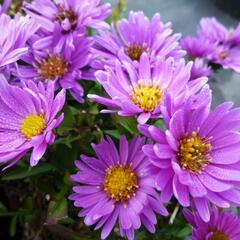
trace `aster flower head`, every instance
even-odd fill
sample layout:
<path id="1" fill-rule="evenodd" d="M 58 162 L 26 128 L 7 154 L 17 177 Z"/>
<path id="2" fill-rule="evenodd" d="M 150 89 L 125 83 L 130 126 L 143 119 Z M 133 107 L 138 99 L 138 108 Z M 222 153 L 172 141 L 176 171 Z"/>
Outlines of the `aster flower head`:
<path id="1" fill-rule="evenodd" d="M 32 49 L 26 57 L 25 55 L 22 59 L 29 65 L 19 65 L 18 72 L 18 77 L 24 81 L 33 80 L 37 82 L 41 81 L 45 83 L 52 81 L 62 88 L 69 90 L 73 97 L 79 102 L 83 102 L 83 89 L 77 80 L 84 78 L 84 73 L 81 69 L 87 66 L 91 60 L 90 47 L 92 43 L 90 39 L 86 37 L 74 37 L 73 40 L 74 49 L 65 44 L 61 47 L 55 47 L 55 42 L 48 41 L 46 42 L 41 39 L 36 40 L 32 45 Z"/>
<path id="2" fill-rule="evenodd" d="M 209 204 L 212 203 L 220 207 L 227 207 L 240 204 L 240 194 L 238 190 L 240 179 L 240 157 L 239 153 L 240 141 L 240 136 L 238 130 L 240 126 L 240 109 L 231 109 L 233 104 L 229 102 L 224 103 L 216 107 L 214 110 L 210 111 L 211 94 L 208 96 L 205 88 L 198 98 L 190 97 L 185 104 L 169 117 L 166 113 L 171 112 L 166 110 L 163 114 L 165 119 L 167 130 L 163 131 L 153 126 L 140 126 L 139 128 L 142 133 L 155 141 L 155 144 L 148 144 L 143 147 L 143 151 L 151 160 L 154 173 L 158 172 L 156 176 L 156 185 L 161 192 L 163 201 L 169 201 L 173 194 L 181 205 L 186 207 L 190 205 L 190 196 L 195 205 L 200 217 L 207 222 L 210 218 Z M 204 103 L 204 99 L 209 99 Z"/>
<path id="3" fill-rule="evenodd" d="M 155 14 L 150 21 L 141 11 L 137 12 L 131 12 L 129 14 L 128 19 L 122 19 L 115 25 L 111 25 L 111 31 L 100 31 L 100 35 L 95 37 L 95 44 L 93 50 L 93 52 L 97 60 L 94 64 L 94 68 L 102 69 L 106 65 L 114 66 L 116 58 L 120 61 L 127 61 L 136 65 L 137 65 L 143 53 L 147 53 L 150 59 L 151 64 L 155 62 L 160 57 L 172 57 L 177 60 L 181 58 L 186 53 L 180 48 L 178 40 L 179 40 L 181 36 L 180 34 L 172 34 L 171 23 L 164 24 L 160 20 L 160 14 Z"/>
<path id="4" fill-rule="evenodd" d="M 49 82 L 46 87 L 41 83 L 37 84 L 30 82 L 21 88 L 17 86 L 13 86 L 8 84 L 5 78 L 1 74 L 0 85 L 0 109 L 1 107 L 0 116 L 0 164 L 8 164 L 7 168 L 19 161 L 31 148 L 32 150 L 30 161 L 30 166 L 35 166 L 45 153 L 48 144 L 52 144 L 54 141 L 55 135 L 54 137 L 53 129 L 59 125 L 63 119 L 63 113 L 58 118 L 57 115 L 64 105 L 65 99 L 65 92 L 63 89 L 54 99 L 54 82 Z"/>
<path id="5" fill-rule="evenodd" d="M 24 7 L 25 11 L 37 21 L 45 31 L 49 33 L 50 35 L 54 33 L 55 34 L 55 38 L 59 39 L 59 44 L 65 39 L 68 43 L 72 47 L 72 36 L 86 33 L 87 28 L 93 28 L 98 29 L 107 28 L 108 26 L 104 21 L 111 13 L 110 4 L 101 4 L 101 0 L 82 0 L 80 3 L 79 0 L 36 0 L 31 3 L 25 2 Z"/>
<path id="6" fill-rule="evenodd" d="M 27 53 L 28 49 L 26 45 L 27 40 L 37 31 L 38 25 L 31 19 L 27 15 L 26 17 L 18 15 L 11 19 L 8 15 L 4 14 L 0 14 L 0 27 L 1 31 L 0 46 L 1 51 L 0 52 L 0 69 L 10 64 L 15 62 L 20 59 L 20 57 Z"/>
<path id="7" fill-rule="evenodd" d="M 180 104 L 181 100 L 189 94 L 193 94 L 199 90 L 206 82 L 207 78 L 200 78 L 193 81 L 189 82 L 190 78 L 192 63 L 185 64 L 184 59 L 175 62 L 173 58 L 163 59 L 159 59 L 156 63 L 154 67 L 151 67 L 149 58 L 145 52 L 140 59 L 138 71 L 132 64 L 125 62 L 121 65 L 117 60 L 115 69 L 106 66 L 104 71 L 99 70 L 96 74 L 96 78 L 103 87 L 109 96 L 108 98 L 95 95 L 87 95 L 93 100 L 114 109 L 110 110 L 103 110 L 102 112 L 106 113 L 117 112 L 119 115 L 126 116 L 138 115 L 138 122 L 142 124 L 146 122 L 149 118 L 158 117 L 161 113 L 161 108 L 164 103 L 163 99 L 165 94 L 170 94 L 174 97 L 176 104 Z"/>
<path id="8" fill-rule="evenodd" d="M 211 211 L 210 220 L 207 224 L 202 220 L 197 212 L 195 212 L 191 213 L 188 209 L 184 209 L 184 213 L 185 217 L 189 222 L 192 226 L 193 231 L 192 234 L 192 240 L 206 239 L 209 240 L 236 240 L 240 239 L 240 218 L 232 213 L 227 211 L 219 211 L 215 206 Z"/>
<path id="9" fill-rule="evenodd" d="M 165 216 L 167 215 L 167 211 L 160 201 L 159 196 L 154 189 L 154 182 L 152 178 L 148 173 L 148 169 L 149 161 L 142 151 L 142 147 L 146 139 L 136 136 L 129 144 L 125 136 L 120 137 L 119 151 L 117 150 L 111 138 L 102 139 L 100 143 L 96 145 L 92 145 L 97 155 L 96 158 L 83 155 L 81 157 L 82 161 L 76 161 L 79 172 L 71 177 L 72 181 L 82 184 L 73 187 L 74 194 L 70 195 L 70 199 L 74 201 L 74 205 L 82 209 L 79 213 L 79 217 L 85 217 L 85 225 L 91 225 L 96 224 L 95 230 L 102 228 L 101 239 L 106 239 L 117 222 L 119 226 L 121 236 L 126 236 L 130 240 L 134 240 L 134 230 L 139 229 L 142 223 L 151 233 L 155 232 L 155 225 L 157 222 L 155 212 Z"/>
<path id="10" fill-rule="evenodd" d="M 199 36 L 196 37 L 192 36 L 187 36 L 181 40 L 181 45 L 184 50 L 186 50 L 186 51 L 188 55 L 191 59 L 207 57 L 208 55 L 212 54 L 216 46 L 211 42 L 203 37 Z"/>

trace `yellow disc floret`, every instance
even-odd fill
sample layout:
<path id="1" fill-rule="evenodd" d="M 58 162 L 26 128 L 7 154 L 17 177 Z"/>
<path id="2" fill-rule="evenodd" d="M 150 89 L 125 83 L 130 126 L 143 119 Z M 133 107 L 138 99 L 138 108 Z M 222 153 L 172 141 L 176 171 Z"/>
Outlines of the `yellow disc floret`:
<path id="1" fill-rule="evenodd" d="M 182 168 L 189 170 L 195 173 L 197 173 L 202 170 L 205 166 L 209 164 L 210 160 L 209 150 L 211 149 L 211 145 L 212 144 L 208 143 L 207 139 L 199 137 L 197 132 L 193 131 L 191 135 L 187 135 L 180 140 L 180 145 L 178 155 L 178 160 Z"/>
<path id="2" fill-rule="evenodd" d="M 133 89 L 130 96 L 133 103 L 143 110 L 145 112 L 150 112 L 154 111 L 157 106 L 161 101 L 163 94 L 163 89 L 160 89 L 159 84 L 160 86 L 160 82 L 155 82 L 155 81 L 150 84 L 144 84 L 144 82 L 140 80 L 137 85 L 133 86 Z"/>
<path id="3" fill-rule="evenodd" d="M 130 198 L 135 195 L 135 192 L 138 187 L 137 182 L 137 177 L 132 170 L 130 166 L 125 166 L 119 165 L 115 167 L 111 167 L 106 170 L 106 173 L 104 181 L 104 190 L 108 195 L 111 198 L 117 201 L 124 202 L 125 202 Z"/>
<path id="4" fill-rule="evenodd" d="M 32 115 L 26 116 L 26 117 L 22 122 L 20 128 L 20 130 L 22 134 L 26 139 L 31 140 L 32 137 L 40 135 L 42 133 L 46 126 L 46 122 L 45 117 L 44 115 L 34 114 Z"/>

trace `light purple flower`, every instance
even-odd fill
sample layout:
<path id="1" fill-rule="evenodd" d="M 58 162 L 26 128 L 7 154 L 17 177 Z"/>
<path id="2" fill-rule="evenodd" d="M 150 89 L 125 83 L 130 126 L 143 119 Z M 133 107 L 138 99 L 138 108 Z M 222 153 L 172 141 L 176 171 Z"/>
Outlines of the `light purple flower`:
<path id="1" fill-rule="evenodd" d="M 95 38 L 95 45 L 93 50 L 96 60 L 93 66 L 98 69 L 103 69 L 104 65 L 114 66 L 117 58 L 120 62 L 127 61 L 136 65 L 137 65 L 140 58 L 143 53 L 147 53 L 150 59 L 150 63 L 152 64 L 159 58 L 168 57 L 172 57 L 176 60 L 180 59 L 185 53 L 180 47 L 178 41 L 182 35 L 178 34 L 172 34 L 171 23 L 164 24 L 160 20 L 160 15 L 156 13 L 150 21 L 142 12 L 130 12 L 128 19 L 121 19 L 116 25 L 112 24 L 111 28 L 111 32 L 107 31 L 100 31 L 100 36 L 96 35 Z"/>
<path id="2" fill-rule="evenodd" d="M 161 192 L 161 197 L 164 202 L 168 202 L 171 198 L 173 194 L 182 206 L 187 207 L 190 205 L 190 199 L 193 201 L 200 216 L 206 222 L 210 220 L 210 215 L 209 204 L 212 203 L 224 208 L 240 204 L 240 192 L 237 190 L 240 185 L 240 135 L 238 131 L 240 127 L 240 108 L 232 109 L 233 103 L 227 102 L 217 106 L 214 110 L 210 111 L 211 94 L 205 87 L 197 98 L 190 97 L 180 108 L 169 116 L 168 111 L 164 111 L 163 115 L 166 125 L 166 131 L 163 131 L 156 127 L 144 125 L 139 127 L 141 132 L 155 141 L 155 144 L 148 144 L 143 147 L 144 153 L 151 159 L 153 172 L 156 173 L 156 186 Z M 167 105 L 171 108 L 171 102 Z"/>
<path id="3" fill-rule="evenodd" d="M 35 166 L 42 157 L 46 150 L 48 144 L 53 144 L 55 136 L 52 130 L 55 128 L 63 121 L 63 113 L 58 117 L 56 117 L 63 107 L 65 100 L 65 92 L 63 89 L 54 99 L 54 83 L 50 81 L 46 87 L 41 82 L 37 85 L 31 81 L 22 88 L 15 86 L 9 85 L 4 77 L 1 74 L 0 85 L 0 164 L 8 164 L 6 168 L 12 166 L 18 161 L 32 148 L 32 151 L 30 161 L 30 166 Z"/>
<path id="4" fill-rule="evenodd" d="M 194 37 L 192 36 L 187 36 L 181 40 L 181 45 L 184 50 L 186 50 L 186 51 L 188 55 L 191 59 L 198 58 L 205 58 L 212 54 L 214 51 L 216 47 L 216 43 L 214 44 L 207 39 L 203 38 L 205 37 L 199 36 Z"/>
<path id="5" fill-rule="evenodd" d="M 190 57 L 203 57 L 207 59 L 211 63 L 219 64 L 225 69 L 232 69 L 237 72 L 240 72 L 240 26 L 237 27 L 236 30 L 232 29 L 228 29 L 220 23 L 213 17 L 211 18 L 202 18 L 199 25 L 196 37 L 186 37 L 182 42 L 182 46 L 187 52 Z"/>
<path id="6" fill-rule="evenodd" d="M 59 45 L 66 41 L 68 45 L 73 47 L 72 43 L 74 35 L 86 34 L 88 28 L 93 28 L 98 29 L 107 28 L 108 24 L 103 21 L 111 14 L 110 4 L 101 4 L 101 0 L 81 0 L 83 1 L 75 0 L 36 0 L 31 3 L 25 2 L 24 7 L 25 11 L 31 16 L 40 24 L 42 28 L 48 35 L 52 35 L 54 32 L 54 38 L 59 40 Z"/>
<path id="7" fill-rule="evenodd" d="M 173 58 L 164 59 L 160 59 L 156 62 L 154 67 L 151 68 L 149 59 L 146 52 L 140 58 L 138 71 L 132 64 L 124 61 L 122 65 L 118 60 L 114 69 L 106 66 L 104 71 L 100 70 L 96 72 L 96 77 L 100 84 L 103 86 L 109 97 L 103 97 L 90 94 L 89 97 L 95 101 L 114 109 L 111 110 L 104 110 L 101 112 L 108 113 L 116 112 L 120 115 L 125 116 L 130 116 L 137 115 L 139 123 L 144 124 L 149 118 L 158 117 L 161 113 L 161 107 L 164 103 L 163 99 L 165 94 L 169 94 L 175 98 L 175 104 L 181 104 L 181 101 L 188 95 L 192 95 L 199 91 L 206 82 L 207 78 L 200 78 L 189 82 L 190 78 L 192 63 L 185 64 L 183 59 L 175 62 Z"/>
<path id="8" fill-rule="evenodd" d="M 154 189 L 154 182 L 152 176 L 148 174 L 148 168 L 149 162 L 147 157 L 143 154 L 142 149 L 145 139 L 137 136 L 129 143 L 124 135 L 120 139 L 119 150 L 117 150 L 111 138 L 103 139 L 98 145 L 92 144 L 98 158 L 81 155 L 82 161 L 75 162 L 79 170 L 77 174 L 70 176 L 73 181 L 81 184 L 73 187 L 74 194 L 70 195 L 70 199 L 74 201 L 74 206 L 81 208 L 78 217 L 85 217 L 84 223 L 89 226 L 96 224 L 95 230 L 102 228 L 101 239 L 106 239 L 118 221 L 121 236 L 126 236 L 130 240 L 134 240 L 134 231 L 140 228 L 142 223 L 150 232 L 155 233 L 155 225 L 157 222 L 155 212 L 165 216 L 169 213 L 161 202 L 158 194 Z"/>
<path id="9" fill-rule="evenodd" d="M 212 75 L 213 73 L 213 71 L 211 67 L 206 64 L 208 63 L 205 63 L 203 59 L 199 58 L 196 58 L 194 61 L 191 71 L 191 80 L 194 80 L 201 77 L 208 77 Z"/>
<path id="10" fill-rule="evenodd" d="M 210 220 L 207 224 L 202 220 L 197 212 L 191 213 L 188 209 L 184 209 L 184 214 L 186 218 L 192 226 L 193 231 L 191 239 L 194 240 L 200 240 L 204 239 L 209 240 L 239 240 L 240 238 L 240 218 L 232 213 L 227 211 L 220 211 L 215 207 L 214 206 L 211 212 Z"/>
<path id="11" fill-rule="evenodd" d="M 90 48 L 92 42 L 89 38 L 85 37 L 74 37 L 73 42 L 74 48 L 69 47 L 69 45 L 65 44 L 61 47 L 55 47 L 57 42 L 46 41 L 42 41 L 41 38 L 32 43 L 32 48 L 28 55 L 27 55 L 22 58 L 28 65 L 19 65 L 18 73 L 18 77 L 24 81 L 29 80 L 41 81 L 46 83 L 50 81 L 56 82 L 57 85 L 64 89 L 68 89 L 75 99 L 80 102 L 83 102 L 83 98 L 82 98 L 84 91 L 80 84 L 78 80 L 84 78 L 84 73 L 80 70 L 89 65 L 91 59 Z"/>
<path id="12" fill-rule="evenodd" d="M 24 17 L 20 15 L 16 15 L 14 19 L 11 19 L 8 15 L 4 14 L 0 14 L 0 27 L 1 31 L 0 44 L 0 68 L 4 67 L 9 64 L 13 63 L 20 59 L 20 57 L 27 53 L 28 49 L 26 45 L 27 40 L 38 30 L 38 26 L 33 20 L 29 18 L 29 16 Z"/>

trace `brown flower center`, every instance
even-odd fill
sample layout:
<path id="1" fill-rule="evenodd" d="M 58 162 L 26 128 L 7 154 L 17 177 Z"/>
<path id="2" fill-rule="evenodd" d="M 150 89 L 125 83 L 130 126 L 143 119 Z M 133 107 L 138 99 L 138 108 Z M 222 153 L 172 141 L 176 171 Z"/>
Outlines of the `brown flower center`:
<path id="1" fill-rule="evenodd" d="M 104 181 L 104 190 L 108 195 L 110 198 L 114 199 L 119 202 L 125 202 L 130 198 L 135 195 L 135 192 L 138 187 L 137 182 L 137 177 L 132 170 L 130 166 L 125 166 L 119 165 L 115 167 L 111 167 L 107 169 Z"/>
<path id="2" fill-rule="evenodd" d="M 207 139 L 199 137 L 197 132 L 193 131 L 191 135 L 187 135 L 181 139 L 179 143 L 180 143 L 178 154 L 178 160 L 182 168 L 185 169 L 189 170 L 192 172 L 197 173 L 202 170 L 205 166 L 209 164 L 210 160 L 209 150 L 211 149 L 211 145 L 208 141 Z"/>
<path id="3" fill-rule="evenodd" d="M 55 15 L 54 21 L 55 21 L 61 24 L 65 19 L 68 19 L 71 26 L 71 30 L 74 30 L 76 28 L 77 22 L 77 15 L 73 12 L 75 11 L 70 10 L 66 10 L 60 3 L 58 6 L 59 7 L 59 11 L 57 15 Z"/>
<path id="4" fill-rule="evenodd" d="M 147 51 L 147 46 L 144 44 L 142 44 L 132 43 L 130 46 L 125 49 L 125 51 L 126 55 L 127 55 L 133 60 L 139 61 L 142 54 Z"/>
<path id="5" fill-rule="evenodd" d="M 228 236 L 227 236 L 223 233 L 219 231 L 214 231 L 213 234 L 209 239 L 210 240 L 230 240 Z"/>
<path id="6" fill-rule="evenodd" d="M 34 67 L 36 67 L 39 74 L 43 79 L 47 81 L 50 80 L 54 80 L 57 78 L 61 78 L 68 70 L 68 63 L 60 56 L 56 54 L 51 54 L 53 55 L 50 55 L 46 58 L 40 61 L 38 65 Z"/>

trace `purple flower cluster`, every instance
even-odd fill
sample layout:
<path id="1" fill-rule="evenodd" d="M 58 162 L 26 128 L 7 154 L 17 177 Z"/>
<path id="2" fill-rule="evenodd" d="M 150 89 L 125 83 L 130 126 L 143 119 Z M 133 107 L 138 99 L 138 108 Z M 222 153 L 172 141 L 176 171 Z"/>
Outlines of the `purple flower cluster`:
<path id="1" fill-rule="evenodd" d="M 213 17 L 211 18 L 203 18 L 200 22 L 197 32 L 197 36 L 188 36 L 182 40 L 181 45 L 186 50 L 188 55 L 192 58 L 204 58 L 208 64 L 217 64 L 221 66 L 225 69 L 232 69 L 239 73 L 240 71 L 240 65 L 239 61 L 240 59 L 239 55 L 240 51 L 240 25 L 235 29 L 228 29 L 220 23 Z"/>
<path id="2" fill-rule="evenodd" d="M 172 34 L 171 23 L 164 24 L 160 19 L 160 14 L 155 14 L 150 20 L 141 12 L 130 12 L 128 17 L 110 25 L 104 21 L 111 13 L 110 4 L 102 4 L 100 0 L 56 0 L 36 0 L 23 3 L 24 17 L 19 12 L 12 18 L 6 14 L 10 1 L 6 1 L 0 9 L 0 28 L 2 32 L 0 38 L 0 164 L 7 168 L 15 164 L 30 151 L 30 165 L 35 166 L 55 139 L 54 129 L 63 121 L 62 107 L 66 104 L 66 89 L 79 104 L 84 101 L 84 90 L 79 81 L 83 79 L 88 80 L 95 80 L 103 87 L 105 94 L 88 94 L 89 99 L 105 106 L 101 113 L 116 113 L 123 117 L 136 117 L 139 131 L 146 137 L 134 136 L 128 141 L 126 136 L 120 136 L 118 149 L 110 137 L 102 138 L 99 144 L 92 144 L 96 157 L 81 155 L 81 160 L 75 162 L 78 172 L 70 177 L 76 185 L 69 199 L 74 201 L 74 206 L 80 209 L 78 217 L 84 217 L 85 224 L 89 226 L 95 225 L 95 229 L 102 228 L 101 239 L 107 239 L 117 223 L 121 236 L 133 240 L 135 231 L 143 225 L 149 232 L 154 233 L 157 222 L 157 214 L 167 216 L 168 212 L 163 203 L 169 203 L 174 197 L 182 207 L 192 207 L 194 213 L 184 209 L 184 214 L 193 227 L 193 240 L 239 239 L 239 219 L 228 212 L 218 211 L 216 207 L 227 208 L 240 205 L 240 108 L 234 109 L 232 102 L 225 102 L 211 110 L 212 94 L 206 78 L 215 72 L 211 67 L 215 64 L 240 72 L 240 27 L 234 30 L 229 30 L 212 18 L 202 18 L 196 37 L 188 36 L 180 42 L 181 34 Z M 184 60 L 186 52 L 193 61 Z M 162 122 L 163 127 L 157 127 L 156 120 Z M 95 32 L 92 37 L 88 34 L 93 28 Z"/>
<path id="3" fill-rule="evenodd" d="M 0 10 L 0 26 L 1 30 L 0 43 L 0 104 L 1 108 L 0 115 L 0 164 L 7 164 L 7 167 L 11 166 L 21 159 L 31 148 L 32 150 L 30 161 L 31 166 L 35 166 L 42 157 L 46 150 L 48 144 L 53 144 L 55 136 L 53 130 L 63 121 L 63 114 L 58 115 L 65 103 L 65 90 L 68 90 L 75 99 L 79 102 L 83 102 L 83 97 L 84 91 L 78 80 L 85 79 L 90 80 L 94 77 L 89 69 L 92 58 L 91 48 L 93 41 L 92 37 L 88 35 L 88 29 L 91 28 L 103 29 L 109 26 L 103 21 L 110 15 L 111 11 L 109 4 L 103 4 L 99 1 L 89 0 L 83 0 L 80 5 L 78 1 L 70 0 L 64 1 L 36 0 L 31 3 L 27 2 L 23 2 L 23 10 L 27 13 L 23 17 L 19 11 L 12 19 L 7 13 L 11 5 L 11 1 L 5 1 Z"/>

